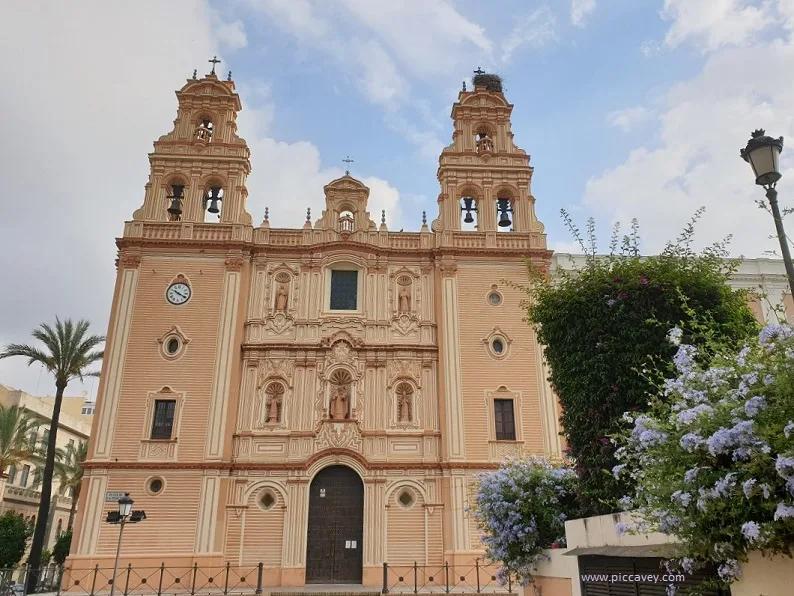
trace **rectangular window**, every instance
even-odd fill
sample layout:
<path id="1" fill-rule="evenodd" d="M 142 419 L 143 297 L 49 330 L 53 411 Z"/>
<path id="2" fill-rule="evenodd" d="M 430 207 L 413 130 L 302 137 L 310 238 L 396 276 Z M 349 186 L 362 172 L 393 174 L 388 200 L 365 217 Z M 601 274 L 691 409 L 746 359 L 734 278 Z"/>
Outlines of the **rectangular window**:
<path id="1" fill-rule="evenodd" d="M 155 400 L 154 412 L 151 436 L 152 439 L 169 440 L 172 438 L 176 401 L 174 400 Z"/>
<path id="2" fill-rule="evenodd" d="M 358 271 L 335 270 L 331 270 L 330 310 L 357 310 L 357 295 L 358 275 Z"/>
<path id="3" fill-rule="evenodd" d="M 35 447 L 37 445 L 38 441 L 38 432 L 36 431 L 32 431 L 29 435 L 29 441 L 30 445 Z"/>
<path id="4" fill-rule="evenodd" d="M 70 448 L 74 449 L 75 442 L 74 439 L 69 439 L 67 448 L 72 447 Z"/>
<path id="5" fill-rule="evenodd" d="M 497 440 L 505 440 L 516 441 L 513 399 L 495 399 L 494 402 L 495 427 Z"/>
<path id="6" fill-rule="evenodd" d="M 49 429 L 44 431 L 42 439 L 42 443 L 45 448 L 48 445 L 50 433 Z"/>
<path id="7" fill-rule="evenodd" d="M 24 489 L 27 485 L 28 480 L 31 468 L 31 465 L 24 465 L 20 481 L 20 486 Z"/>
<path id="8" fill-rule="evenodd" d="M 16 466 L 12 465 L 9 470 L 8 475 L 8 483 L 12 485 L 15 481 L 17 473 L 17 469 Z"/>

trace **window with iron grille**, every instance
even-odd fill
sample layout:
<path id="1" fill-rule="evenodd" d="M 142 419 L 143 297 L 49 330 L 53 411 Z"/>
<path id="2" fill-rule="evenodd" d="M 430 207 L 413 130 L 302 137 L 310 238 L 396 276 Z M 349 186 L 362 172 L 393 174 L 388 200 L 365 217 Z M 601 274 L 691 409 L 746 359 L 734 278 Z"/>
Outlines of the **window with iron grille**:
<path id="1" fill-rule="evenodd" d="M 11 465 L 8 474 L 8 483 L 12 485 L 15 481 L 17 473 L 17 469 L 15 465 Z"/>
<path id="2" fill-rule="evenodd" d="M 513 401 L 512 399 L 494 399 L 494 411 L 496 438 L 498 440 L 516 440 Z"/>
<path id="3" fill-rule="evenodd" d="M 358 271 L 338 270 L 332 270 L 331 275 L 330 310 L 357 310 L 357 295 L 358 275 Z"/>
<path id="4" fill-rule="evenodd" d="M 176 400 L 155 400 L 153 420 L 151 436 L 152 439 L 169 440 L 172 438 Z"/>
<path id="5" fill-rule="evenodd" d="M 27 485 L 29 476 L 31 469 L 31 465 L 24 465 L 23 468 L 21 477 L 20 482 L 20 486 L 24 489 Z"/>

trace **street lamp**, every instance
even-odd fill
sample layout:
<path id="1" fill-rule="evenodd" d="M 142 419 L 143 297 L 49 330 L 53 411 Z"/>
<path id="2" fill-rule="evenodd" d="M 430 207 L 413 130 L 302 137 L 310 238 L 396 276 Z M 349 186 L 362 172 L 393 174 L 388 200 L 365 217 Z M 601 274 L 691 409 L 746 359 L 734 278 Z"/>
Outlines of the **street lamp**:
<path id="1" fill-rule="evenodd" d="M 779 156 L 783 147 L 783 136 L 776 139 L 766 136 L 764 129 L 758 129 L 752 133 L 746 147 L 740 151 L 741 157 L 750 164 L 756 177 L 756 184 L 762 186 L 766 189 L 766 196 L 770 203 L 783 258 L 790 289 L 794 297 L 794 265 L 792 261 L 788 242 L 784 229 L 777 200 L 776 184 L 782 176 L 779 170 Z"/>
<path id="2" fill-rule="evenodd" d="M 147 518 L 144 511 L 132 511 L 133 499 L 130 498 L 129 493 L 126 493 L 118 499 L 118 511 L 111 511 L 107 513 L 106 523 L 116 524 L 120 525 L 119 535 L 111 584 L 110 596 L 114 596 L 123 531 L 124 527 L 126 523 L 136 523 Z"/>

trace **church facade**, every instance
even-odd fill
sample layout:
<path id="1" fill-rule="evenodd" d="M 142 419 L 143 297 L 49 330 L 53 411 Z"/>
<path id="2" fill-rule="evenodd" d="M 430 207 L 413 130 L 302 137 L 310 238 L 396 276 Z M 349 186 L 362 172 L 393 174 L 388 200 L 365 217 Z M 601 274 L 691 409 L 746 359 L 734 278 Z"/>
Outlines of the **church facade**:
<path id="1" fill-rule="evenodd" d="M 369 214 L 367 187 L 348 174 L 325 186 L 325 211 L 296 230 L 271 227 L 267 218 L 257 226 L 246 209 L 249 150 L 234 124 L 242 105 L 232 82 L 213 75 L 189 80 L 177 94 L 178 111 L 173 130 L 156 141 L 144 200 L 118 239 L 118 272 L 90 450 L 69 566 L 112 568 L 119 529 L 103 519 L 121 493 L 129 493 L 147 520 L 125 528 L 120 566 L 263 565 L 266 585 L 342 582 L 379 585 L 384 561 L 390 565 L 470 564 L 480 555 L 479 533 L 467 511 L 476 473 L 496 468 L 503 457 L 514 454 L 561 455 L 558 413 L 533 331 L 523 319 L 522 292 L 505 283 L 527 281 L 526 258 L 545 268 L 552 262 L 542 224 L 536 219 L 528 154 L 514 145 L 509 105 L 496 78 L 480 75 L 472 91 L 462 91 L 452 109 L 453 141 L 439 156 L 439 215 L 429 223 L 423 214 L 419 232 L 390 231 L 382 214 Z"/>

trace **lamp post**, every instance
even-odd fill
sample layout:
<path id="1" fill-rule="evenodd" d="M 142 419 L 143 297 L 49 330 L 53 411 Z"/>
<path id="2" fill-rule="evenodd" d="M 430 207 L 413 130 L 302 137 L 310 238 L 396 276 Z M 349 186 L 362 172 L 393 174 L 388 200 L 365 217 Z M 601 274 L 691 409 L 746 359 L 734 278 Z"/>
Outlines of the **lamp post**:
<path id="1" fill-rule="evenodd" d="M 752 133 L 746 147 L 740 151 L 741 157 L 750 164 L 756 177 L 756 184 L 766 188 L 766 196 L 769 201 L 775 224 L 790 290 L 794 297 L 794 267 L 778 204 L 776 185 L 782 175 L 779 170 L 779 156 L 783 147 L 783 136 L 776 139 L 766 136 L 764 129 L 758 129 Z"/>
<path id="2" fill-rule="evenodd" d="M 118 499 L 118 511 L 111 511 L 107 513 L 106 523 L 116 524 L 120 525 L 119 535 L 111 584 L 110 596 L 114 596 L 123 531 L 124 527 L 126 523 L 136 523 L 147 518 L 144 511 L 132 511 L 133 499 L 130 498 L 129 493 L 126 493 Z"/>

